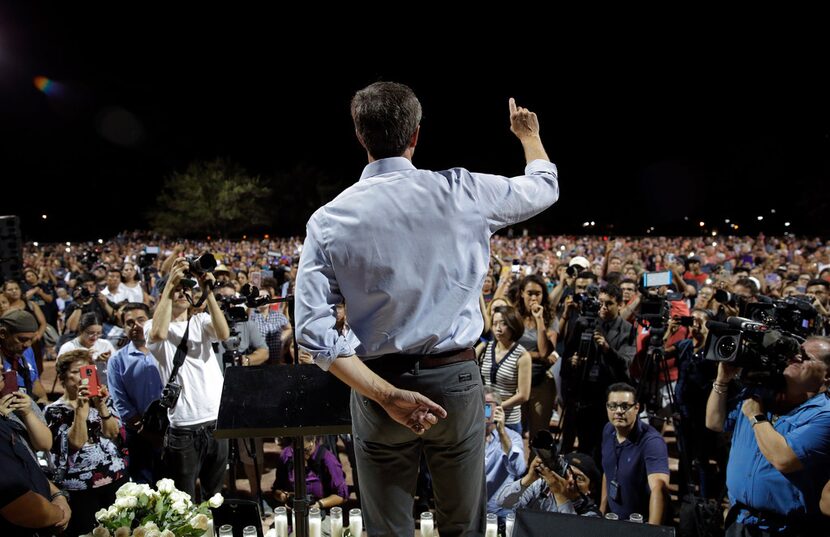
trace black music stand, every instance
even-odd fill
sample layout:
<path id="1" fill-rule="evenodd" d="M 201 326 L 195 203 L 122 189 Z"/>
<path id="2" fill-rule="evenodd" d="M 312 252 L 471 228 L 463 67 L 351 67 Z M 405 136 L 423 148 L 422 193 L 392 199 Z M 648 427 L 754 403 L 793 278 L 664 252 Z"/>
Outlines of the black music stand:
<path id="1" fill-rule="evenodd" d="M 288 436 L 293 437 L 295 489 L 294 508 L 296 537 L 308 537 L 305 462 L 303 455 L 303 436 L 351 433 L 351 419 L 349 405 L 351 389 L 331 374 L 314 365 L 280 366 L 231 367 L 226 370 L 215 434 L 219 438 L 235 438 Z"/>

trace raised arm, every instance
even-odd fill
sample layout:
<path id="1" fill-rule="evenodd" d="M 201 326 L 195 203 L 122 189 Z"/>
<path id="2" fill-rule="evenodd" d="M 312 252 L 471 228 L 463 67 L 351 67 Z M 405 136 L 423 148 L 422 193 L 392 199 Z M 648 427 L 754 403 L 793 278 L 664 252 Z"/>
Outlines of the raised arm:
<path id="1" fill-rule="evenodd" d="M 510 131 L 514 133 L 521 143 L 523 147 L 527 164 L 538 159 L 549 161 L 549 158 L 543 146 L 539 133 L 540 128 L 538 119 L 536 114 L 523 107 L 517 107 L 515 100 L 512 96 L 509 100 L 510 121 L 511 123 Z"/>

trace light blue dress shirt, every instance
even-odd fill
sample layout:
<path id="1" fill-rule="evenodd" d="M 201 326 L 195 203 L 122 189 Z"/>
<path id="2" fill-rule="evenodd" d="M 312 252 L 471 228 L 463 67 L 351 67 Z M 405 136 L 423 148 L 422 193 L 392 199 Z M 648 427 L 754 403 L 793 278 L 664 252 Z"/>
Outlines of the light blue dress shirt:
<path id="1" fill-rule="evenodd" d="M 107 365 L 108 386 L 117 412 L 124 423 L 138 415 L 142 415 L 152 401 L 159 399 L 163 386 L 156 359 L 150 353 L 144 354 L 135 347 L 134 343 L 130 342 L 110 358 Z"/>
<path id="2" fill-rule="evenodd" d="M 506 427 L 505 431 L 511 441 L 511 450 L 509 454 L 504 453 L 498 433 L 495 429 L 490 433 L 490 441 L 485 444 L 485 478 L 487 505 L 487 512 L 496 514 L 503 517 L 511 510 L 503 508 L 496 503 L 496 496 L 500 489 L 520 478 L 527 470 L 524 453 L 522 435 Z"/>
<path id="3" fill-rule="evenodd" d="M 499 229 L 532 217 L 556 202 L 559 194 L 556 165 L 539 159 L 527 165 L 525 175 L 511 178 L 469 172 L 461 167 L 439 172 L 416 169 L 407 158 L 393 157 L 368 163 L 359 181 L 314 213 L 309 221 L 296 282 L 295 303 L 298 343 L 315 357 L 315 362 L 326 370 L 337 357 L 357 354 L 364 359 L 392 353 L 432 354 L 472 347 L 482 333 L 483 323 L 478 297 L 489 265 L 489 237 Z M 335 329 L 335 305 L 346 300 L 348 323 L 361 343 L 355 349 Z"/>

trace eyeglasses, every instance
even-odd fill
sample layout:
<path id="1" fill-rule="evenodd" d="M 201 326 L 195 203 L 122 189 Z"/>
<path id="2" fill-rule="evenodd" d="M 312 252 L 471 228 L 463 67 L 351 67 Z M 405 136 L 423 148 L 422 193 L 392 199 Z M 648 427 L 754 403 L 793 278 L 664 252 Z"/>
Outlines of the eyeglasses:
<path id="1" fill-rule="evenodd" d="M 636 404 L 622 403 L 618 403 L 608 402 L 605 407 L 610 411 L 615 412 L 613 411 L 619 410 L 625 413 L 636 406 Z"/>

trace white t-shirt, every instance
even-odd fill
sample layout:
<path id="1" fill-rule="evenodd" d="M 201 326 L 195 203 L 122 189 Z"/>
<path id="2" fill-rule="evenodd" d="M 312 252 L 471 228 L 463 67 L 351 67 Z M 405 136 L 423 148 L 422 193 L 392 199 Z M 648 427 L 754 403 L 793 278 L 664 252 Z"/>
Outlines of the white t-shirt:
<path id="1" fill-rule="evenodd" d="M 144 303 L 144 295 L 143 290 L 140 283 L 134 287 L 130 287 L 122 283 L 119 289 L 119 294 L 123 293 L 126 297 L 131 303 Z"/>
<path id="2" fill-rule="evenodd" d="M 89 349 L 81 344 L 78 337 L 76 337 L 62 345 L 59 351 L 58 356 L 70 351 L 81 349 L 84 350 L 90 350 L 92 353 L 93 360 L 97 360 L 102 353 L 110 352 L 109 357 L 112 357 L 116 352 L 116 350 L 112 343 L 106 339 L 102 338 L 97 339 L 94 345 Z"/>
<path id="3" fill-rule="evenodd" d="M 209 313 L 199 313 L 191 318 L 187 344 L 188 350 L 184 363 L 179 369 L 176 382 L 182 386 L 181 394 L 175 406 L 167 412 L 171 426 L 178 427 L 193 425 L 217 419 L 224 378 L 210 343 L 217 341 L 215 332 Z M 148 344 L 148 349 L 158 361 L 160 374 L 165 384 L 172 373 L 174 355 L 187 325 L 187 321 L 171 322 L 169 323 L 168 338 L 164 341 Z M 152 319 L 144 325 L 145 337 L 149 343 Z"/>

